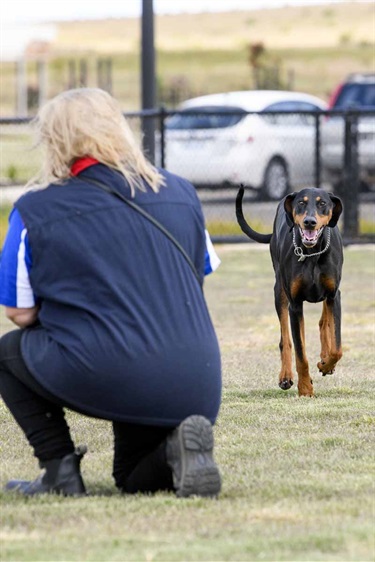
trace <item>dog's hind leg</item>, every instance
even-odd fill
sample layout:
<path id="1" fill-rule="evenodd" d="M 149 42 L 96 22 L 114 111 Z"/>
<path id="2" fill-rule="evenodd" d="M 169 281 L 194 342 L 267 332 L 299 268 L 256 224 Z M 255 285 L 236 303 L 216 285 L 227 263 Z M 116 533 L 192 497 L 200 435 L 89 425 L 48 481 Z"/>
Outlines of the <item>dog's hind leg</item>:
<path id="1" fill-rule="evenodd" d="M 300 396 L 313 396 L 313 387 L 312 380 L 309 373 L 309 367 L 305 349 L 305 335 L 303 311 L 303 302 L 290 304 L 289 311 L 291 323 L 292 333 L 295 350 L 296 363 L 298 376 L 298 390 Z"/>
<path id="2" fill-rule="evenodd" d="M 279 377 L 279 387 L 284 390 L 290 389 L 293 384 L 292 357 L 292 347 L 289 329 L 288 300 L 284 290 L 278 280 L 276 280 L 274 291 L 275 295 L 275 305 L 280 324 L 280 332 L 281 332 L 279 345 L 281 357 L 281 369 Z"/>
<path id="3" fill-rule="evenodd" d="M 323 309 L 321 318 L 319 323 L 321 346 L 321 361 L 317 364 L 318 368 L 324 376 L 328 374 L 333 374 L 336 364 L 342 358 L 341 333 L 341 312 L 340 291 L 337 292 L 334 298 L 327 298 L 323 303 Z"/>

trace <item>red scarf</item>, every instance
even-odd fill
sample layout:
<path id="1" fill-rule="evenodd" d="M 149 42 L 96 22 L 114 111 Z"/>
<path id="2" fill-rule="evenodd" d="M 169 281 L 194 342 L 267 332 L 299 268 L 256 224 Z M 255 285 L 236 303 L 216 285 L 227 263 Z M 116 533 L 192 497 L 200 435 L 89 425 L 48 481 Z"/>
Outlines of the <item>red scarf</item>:
<path id="1" fill-rule="evenodd" d="M 71 175 L 76 176 L 80 173 L 87 168 L 97 164 L 100 162 L 98 160 L 89 156 L 85 156 L 76 160 L 72 165 L 71 168 Z"/>

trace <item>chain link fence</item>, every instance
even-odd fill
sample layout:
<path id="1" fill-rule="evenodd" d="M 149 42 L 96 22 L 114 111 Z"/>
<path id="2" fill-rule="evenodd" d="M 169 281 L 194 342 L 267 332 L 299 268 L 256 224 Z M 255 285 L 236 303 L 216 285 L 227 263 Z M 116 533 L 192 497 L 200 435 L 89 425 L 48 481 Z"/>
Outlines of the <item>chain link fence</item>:
<path id="1" fill-rule="evenodd" d="M 340 226 L 346 243 L 375 241 L 375 112 L 332 112 L 322 111 L 278 112 L 214 111 L 171 111 L 160 109 L 125 114 L 133 130 L 141 141 L 150 160 L 172 172 L 182 175 L 193 183 L 201 200 L 208 229 L 215 242 L 229 242 L 248 241 L 237 225 L 234 208 L 236 191 L 240 184 L 245 185 L 244 211 L 249 221 L 256 230 L 271 232 L 277 202 L 289 191 L 296 191 L 307 186 L 321 187 L 337 194 L 343 199 L 344 211 Z M 0 119 L 0 139 L 1 155 L 0 170 L 1 204 L 9 204 L 11 187 L 23 185 L 36 173 L 41 162 L 40 148 L 34 147 L 29 119 Z"/>

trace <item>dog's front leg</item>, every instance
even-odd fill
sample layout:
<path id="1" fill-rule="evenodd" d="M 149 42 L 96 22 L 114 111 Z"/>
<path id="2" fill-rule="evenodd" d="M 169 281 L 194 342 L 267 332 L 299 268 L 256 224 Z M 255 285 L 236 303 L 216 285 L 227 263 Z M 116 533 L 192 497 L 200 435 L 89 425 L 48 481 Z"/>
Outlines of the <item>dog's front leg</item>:
<path id="1" fill-rule="evenodd" d="M 339 289 L 334 298 L 327 298 L 323 303 L 323 309 L 321 318 L 319 323 L 321 344 L 321 360 L 317 365 L 323 376 L 329 374 L 333 374 L 336 364 L 342 357 L 341 335 L 341 297 Z"/>
<path id="2" fill-rule="evenodd" d="M 293 341 L 295 350 L 296 363 L 298 376 L 298 390 L 300 396 L 313 396 L 313 384 L 309 372 L 309 368 L 305 348 L 305 335 L 303 311 L 303 302 L 294 303 L 296 302 L 290 304 L 289 309 Z"/>
<path id="3" fill-rule="evenodd" d="M 286 294 L 279 280 L 277 279 L 274 287 L 275 303 L 275 307 L 279 318 L 280 326 L 280 341 L 279 346 L 281 358 L 281 368 L 279 378 L 279 387 L 284 390 L 290 389 L 293 384 L 292 357 L 292 348 L 289 330 L 288 301 Z"/>

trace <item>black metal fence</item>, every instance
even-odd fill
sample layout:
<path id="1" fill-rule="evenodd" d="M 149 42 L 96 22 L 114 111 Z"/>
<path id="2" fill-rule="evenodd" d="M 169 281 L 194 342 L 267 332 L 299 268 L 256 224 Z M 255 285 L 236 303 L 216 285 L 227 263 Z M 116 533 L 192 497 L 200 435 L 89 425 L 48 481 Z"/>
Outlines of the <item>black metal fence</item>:
<path id="1" fill-rule="evenodd" d="M 213 108 L 209 111 L 190 110 L 187 119 L 185 112 L 161 108 L 139 112 L 125 113 L 132 128 L 139 137 L 149 158 L 157 165 L 184 176 L 194 184 L 201 200 L 208 228 L 215 241 L 247 241 L 237 226 L 234 211 L 235 189 L 241 184 L 246 186 L 245 211 L 254 225 L 265 231 L 270 231 L 277 202 L 288 191 L 296 191 L 305 186 L 321 187 L 335 192 L 343 199 L 344 209 L 341 225 L 344 238 L 347 242 L 375 240 L 375 112 L 341 111 L 317 111 L 249 112 L 236 110 L 215 112 Z M 25 183 L 38 168 L 40 159 L 38 152 L 33 151 L 28 119 L 0 119 L 1 168 L 0 173 L 0 186 Z M 147 136 L 142 136 L 142 131 L 147 131 Z"/>

